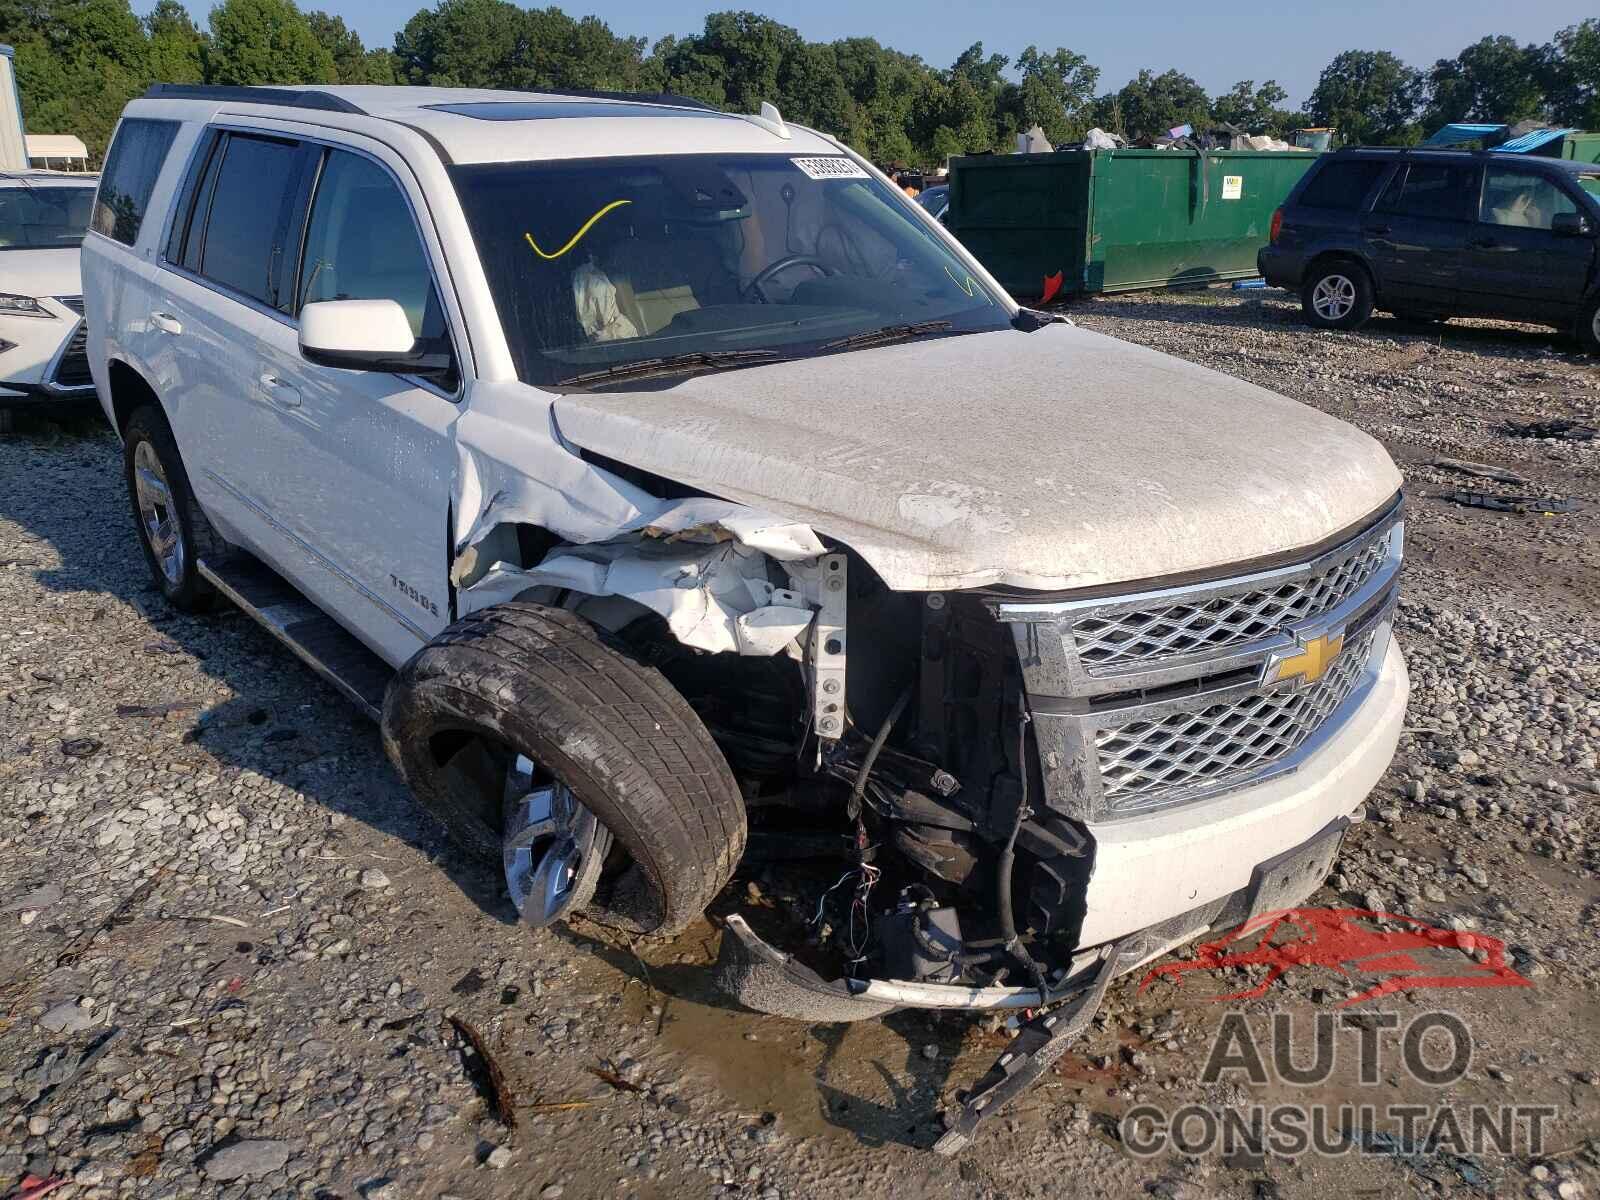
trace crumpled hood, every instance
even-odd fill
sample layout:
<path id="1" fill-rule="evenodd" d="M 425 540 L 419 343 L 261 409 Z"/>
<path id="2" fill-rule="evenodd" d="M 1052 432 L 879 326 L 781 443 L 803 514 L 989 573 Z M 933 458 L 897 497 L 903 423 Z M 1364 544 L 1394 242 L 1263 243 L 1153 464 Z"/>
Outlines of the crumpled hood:
<path id="1" fill-rule="evenodd" d="M 80 250 L 71 248 L 14 249 L 0 250 L 0 290 L 32 297 L 81 295 L 80 268 Z"/>
<path id="2" fill-rule="evenodd" d="M 1347 424 L 1264 389 L 1182 360 L 1072 326 L 1055 324 L 1033 333 L 1005 331 L 940 339 L 697 377 L 660 391 L 565 395 L 552 406 L 561 435 L 577 446 L 719 496 L 805 523 L 854 549 L 896 590 L 936 590 L 992 585 L 1065 590 L 1209 569 L 1313 545 L 1375 511 L 1400 488 L 1401 475 L 1378 442 Z"/>

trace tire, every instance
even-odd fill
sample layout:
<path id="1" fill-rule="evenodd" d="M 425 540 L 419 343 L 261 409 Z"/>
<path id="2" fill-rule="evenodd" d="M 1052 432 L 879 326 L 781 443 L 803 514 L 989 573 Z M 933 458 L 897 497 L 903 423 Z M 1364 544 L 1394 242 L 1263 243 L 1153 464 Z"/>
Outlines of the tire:
<path id="1" fill-rule="evenodd" d="M 1371 278 L 1362 266 L 1347 260 L 1335 260 L 1312 269 L 1302 289 L 1302 311 L 1308 323 L 1320 329 L 1352 330 L 1359 328 L 1369 320 L 1375 308 L 1375 299 Z"/>
<path id="2" fill-rule="evenodd" d="M 1587 305 L 1580 316 L 1577 331 L 1577 335 L 1580 346 L 1591 354 L 1600 354 L 1600 296 L 1596 296 Z"/>
<path id="3" fill-rule="evenodd" d="M 123 431 L 125 476 L 135 526 L 152 578 L 170 605 L 183 612 L 196 613 L 212 610 L 220 597 L 198 571 L 197 562 L 201 557 L 217 563 L 224 559 L 231 547 L 217 534 L 195 500 L 181 457 L 165 416 L 157 405 L 144 405 L 133 412 Z M 166 519 L 162 524 L 171 540 L 166 553 L 152 542 L 153 532 L 141 500 L 141 468 L 145 469 L 146 496 L 151 494 L 149 469 L 152 465 L 169 502 L 159 508 Z"/>
<path id="4" fill-rule="evenodd" d="M 520 755 L 532 760 L 575 796 L 609 834 L 612 847 L 587 917 L 634 932 L 671 936 L 698 917 L 731 877 L 743 853 L 747 834 L 745 803 L 722 754 L 696 713 L 659 672 L 628 657 L 617 644 L 571 612 L 516 600 L 482 610 L 451 625 L 407 662 L 387 692 L 382 727 L 386 751 L 417 799 L 439 819 L 458 846 L 477 859 L 499 861 L 507 804 L 504 785 L 509 763 Z"/>

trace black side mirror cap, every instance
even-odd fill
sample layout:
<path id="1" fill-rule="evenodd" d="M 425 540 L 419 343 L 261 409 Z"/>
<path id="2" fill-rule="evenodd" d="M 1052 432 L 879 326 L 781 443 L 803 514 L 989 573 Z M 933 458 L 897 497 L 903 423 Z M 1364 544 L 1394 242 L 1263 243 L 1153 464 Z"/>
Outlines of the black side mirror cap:
<path id="1" fill-rule="evenodd" d="M 1552 217 L 1551 232 L 1557 236 L 1574 237 L 1592 236 L 1596 230 L 1594 224 L 1586 215 L 1576 212 L 1557 213 Z"/>

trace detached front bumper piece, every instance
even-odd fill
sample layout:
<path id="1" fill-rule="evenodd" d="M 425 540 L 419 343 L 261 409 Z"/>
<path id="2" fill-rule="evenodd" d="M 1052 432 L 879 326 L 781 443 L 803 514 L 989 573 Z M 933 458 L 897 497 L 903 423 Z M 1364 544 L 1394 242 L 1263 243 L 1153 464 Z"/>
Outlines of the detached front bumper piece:
<path id="1" fill-rule="evenodd" d="M 1298 905 L 1325 880 L 1352 819 L 1335 818 L 1305 842 L 1256 866 L 1247 887 L 1074 957 L 1060 983 L 1043 996 L 1035 988 L 979 987 L 900 980 L 821 979 L 814 971 L 764 942 L 738 914 L 728 916 L 713 977 L 726 993 L 753 1011 L 813 1022 L 847 1022 L 871 1019 L 905 1008 L 968 1011 L 1045 1009 L 1025 1024 L 1005 1052 L 969 1092 L 959 1113 L 947 1117 L 947 1130 L 934 1149 L 949 1156 L 966 1147 L 980 1122 L 993 1115 L 1039 1078 L 1063 1055 L 1096 1014 L 1112 981 L 1216 928 L 1232 928 L 1261 914 Z"/>

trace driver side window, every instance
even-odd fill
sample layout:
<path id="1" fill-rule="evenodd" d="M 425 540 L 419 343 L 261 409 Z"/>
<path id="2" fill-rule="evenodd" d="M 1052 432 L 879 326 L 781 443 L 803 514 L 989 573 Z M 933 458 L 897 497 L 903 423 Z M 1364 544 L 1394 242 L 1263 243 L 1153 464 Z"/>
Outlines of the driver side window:
<path id="1" fill-rule="evenodd" d="M 1549 179 L 1529 172 L 1492 168 L 1487 171 L 1480 214 L 1481 222 L 1497 225 L 1550 230 L 1554 215 L 1578 211 L 1576 203 Z"/>
<path id="2" fill-rule="evenodd" d="M 428 261 L 405 198 L 388 172 L 372 160 L 346 151 L 330 150 L 317 185 L 302 255 L 298 291 L 298 304 L 347 299 L 393 299 L 403 306 L 415 337 L 439 351 L 451 349 L 443 310 L 431 277 Z"/>

